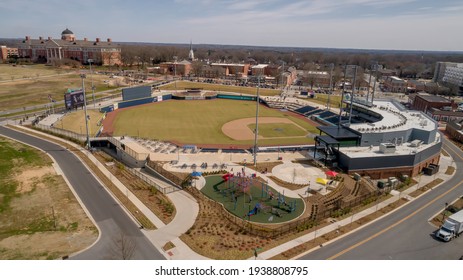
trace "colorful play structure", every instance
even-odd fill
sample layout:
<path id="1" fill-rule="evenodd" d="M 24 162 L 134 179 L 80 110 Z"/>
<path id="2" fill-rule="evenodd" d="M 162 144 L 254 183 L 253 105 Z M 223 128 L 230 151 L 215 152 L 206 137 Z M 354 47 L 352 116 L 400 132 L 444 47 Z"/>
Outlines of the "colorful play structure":
<path id="1" fill-rule="evenodd" d="M 233 210 L 237 210 L 239 198 L 243 203 L 243 207 L 248 204 L 249 209 L 244 217 L 249 219 L 253 216 L 262 213 L 271 214 L 272 216 L 268 219 L 273 219 L 273 215 L 280 217 L 284 212 L 289 213 L 296 211 L 297 207 L 296 199 L 288 202 L 283 193 L 279 192 L 275 194 L 273 189 L 272 189 L 265 183 L 258 180 L 254 174 L 246 175 L 244 172 L 235 174 L 227 173 L 222 176 L 223 181 L 221 183 L 214 185 L 214 190 L 222 195 L 223 198 L 230 197 L 230 200 L 233 204 Z M 253 208 L 251 207 L 251 203 L 255 200 L 257 200 Z"/>

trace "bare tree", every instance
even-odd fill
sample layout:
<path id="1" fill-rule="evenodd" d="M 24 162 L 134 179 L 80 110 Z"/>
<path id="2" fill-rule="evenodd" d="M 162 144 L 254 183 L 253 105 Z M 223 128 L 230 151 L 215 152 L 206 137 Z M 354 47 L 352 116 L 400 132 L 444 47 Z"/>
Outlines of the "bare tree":
<path id="1" fill-rule="evenodd" d="M 118 259 L 127 260 L 132 259 L 135 253 L 136 246 L 130 238 L 121 231 L 120 233 L 113 238 L 113 242 L 112 255 L 113 258 Z"/>
<path id="2" fill-rule="evenodd" d="M 200 61 L 194 61 L 192 64 L 192 71 L 193 75 L 197 77 L 201 77 L 202 76 L 203 68 L 203 63 Z"/>

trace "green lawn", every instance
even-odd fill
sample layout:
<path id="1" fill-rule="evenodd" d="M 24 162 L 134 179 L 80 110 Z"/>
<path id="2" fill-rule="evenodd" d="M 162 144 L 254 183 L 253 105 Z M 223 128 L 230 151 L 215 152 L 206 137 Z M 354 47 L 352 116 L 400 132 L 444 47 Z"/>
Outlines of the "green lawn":
<path id="1" fill-rule="evenodd" d="M 260 182 L 256 181 L 249 184 L 249 190 L 243 193 L 238 181 L 234 183 L 224 182 L 221 176 L 206 176 L 206 185 L 200 191 L 210 198 L 223 204 L 226 209 L 237 217 L 248 219 L 255 222 L 264 223 L 280 223 L 289 221 L 295 219 L 303 213 L 304 209 L 304 204 L 302 199 L 294 199 L 281 196 L 283 198 L 278 204 L 278 192 L 270 187 L 267 187 Z M 262 208 L 254 215 L 248 216 L 248 213 L 255 208 L 258 203 Z M 293 212 L 290 211 L 290 205 L 296 205 Z M 273 194 L 273 199 L 270 198 L 270 194 Z M 233 198 L 236 197 L 236 204 Z M 283 199 L 286 204 L 282 204 Z"/>
<path id="2" fill-rule="evenodd" d="M 301 128 L 293 124 L 285 123 L 278 123 L 270 124 L 264 123 L 266 124 L 259 124 L 258 129 L 259 127 L 259 136 L 262 136 L 266 138 L 275 137 L 301 137 L 307 135 L 307 130 Z M 255 123 L 247 126 L 253 131 L 255 130 Z"/>
<path id="3" fill-rule="evenodd" d="M 84 134 L 86 133 L 86 128 L 85 124 L 84 111 L 79 109 L 78 111 L 74 111 L 68 114 L 58 122 L 53 125 L 56 127 L 75 132 L 75 133 Z M 97 123 L 102 118 L 104 114 L 101 113 L 97 110 L 90 109 L 86 111 L 90 117 L 88 122 L 89 128 L 89 134 L 94 135 L 98 131 L 100 127 Z"/>
<path id="4" fill-rule="evenodd" d="M 232 92 L 253 95 L 257 95 L 257 89 L 254 87 L 246 87 L 226 85 L 205 83 L 186 81 L 178 81 L 175 83 L 171 83 L 158 87 L 163 90 L 175 90 L 177 87 L 177 90 L 183 90 L 187 88 L 201 88 L 204 90 L 209 91 L 228 92 Z M 259 91 L 259 95 L 266 96 L 271 96 L 280 94 L 282 90 L 270 89 L 265 89 L 261 88 Z"/>
<path id="5" fill-rule="evenodd" d="M 328 102 L 328 95 L 326 94 L 317 94 L 316 93 L 315 98 L 311 99 L 312 98 L 306 99 L 308 100 L 315 103 L 326 106 L 326 105 Z M 338 108 L 340 107 L 341 97 L 340 95 L 330 95 L 329 98 L 331 100 L 329 100 L 332 108 Z"/>
<path id="6" fill-rule="evenodd" d="M 217 99 L 215 100 L 181 101 L 168 101 L 130 108 L 118 111 L 115 121 L 115 136 L 128 135 L 168 141 L 176 140 L 185 144 L 208 144 L 253 145 L 253 140 L 240 141 L 231 139 L 222 133 L 221 129 L 224 124 L 233 120 L 245 118 L 255 117 L 255 102 Z M 309 132 L 316 132 L 316 128 L 302 119 L 293 116 L 285 112 L 260 106 L 259 117 L 282 117 L 290 119 Z M 301 138 L 289 138 L 279 139 L 265 139 L 259 140 L 259 145 L 285 145 L 308 144 L 313 143 L 313 139 L 305 137 Z"/>

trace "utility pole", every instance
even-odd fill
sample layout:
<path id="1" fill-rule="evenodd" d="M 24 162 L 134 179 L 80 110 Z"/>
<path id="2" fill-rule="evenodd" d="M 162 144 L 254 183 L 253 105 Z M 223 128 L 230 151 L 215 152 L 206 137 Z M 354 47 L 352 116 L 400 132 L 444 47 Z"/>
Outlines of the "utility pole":
<path id="1" fill-rule="evenodd" d="M 254 149 L 254 166 L 258 165 L 257 164 L 257 148 L 258 130 L 258 123 L 259 105 L 259 97 L 260 79 L 260 74 L 258 77 L 257 93 L 256 104 L 256 115 L 255 126 L 255 130 Z"/>
<path id="2" fill-rule="evenodd" d="M 89 133 L 88 120 L 87 109 L 86 100 L 86 96 L 84 80 L 86 77 L 86 75 L 85 74 L 81 74 L 80 76 L 82 80 L 82 87 L 84 102 L 84 112 L 85 116 L 86 134 L 86 148 L 89 149 L 90 147 Z"/>

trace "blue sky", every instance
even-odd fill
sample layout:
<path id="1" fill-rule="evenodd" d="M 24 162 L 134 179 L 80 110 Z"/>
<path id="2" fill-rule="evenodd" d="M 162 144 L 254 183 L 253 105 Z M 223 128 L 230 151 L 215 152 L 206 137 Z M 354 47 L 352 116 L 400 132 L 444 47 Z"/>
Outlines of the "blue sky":
<path id="1" fill-rule="evenodd" d="M 94 40 L 97 36 L 102 39 L 111 38 L 115 41 L 126 41 L 172 43 L 187 43 L 191 40 L 195 43 L 275 46 L 418 50 L 463 50 L 463 37 L 460 33 L 463 29 L 463 1 L 459 0 L 298 0 L 159 0 L 155 1 L 141 0 L 0 0 L 0 37 L 13 38 L 23 37 L 28 34 L 34 38 L 41 36 L 58 38 L 62 30 L 67 27 L 75 33 L 78 39 L 85 37 Z"/>

